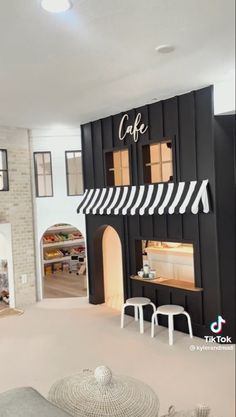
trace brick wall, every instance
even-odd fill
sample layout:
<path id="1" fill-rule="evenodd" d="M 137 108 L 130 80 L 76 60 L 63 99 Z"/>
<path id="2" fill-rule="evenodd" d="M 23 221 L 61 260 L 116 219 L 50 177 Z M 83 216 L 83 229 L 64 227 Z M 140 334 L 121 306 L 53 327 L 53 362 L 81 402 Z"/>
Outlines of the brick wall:
<path id="1" fill-rule="evenodd" d="M 13 260 L 14 268 L 15 293 L 16 305 L 18 307 L 36 302 L 36 287 L 34 241 L 33 220 L 30 159 L 28 132 L 26 129 L 8 128 L 0 128 L 0 148 L 7 149 L 8 155 L 9 181 L 10 191 L 6 192 L 0 192 L 0 223 L 11 223 L 12 229 Z M 27 273 L 27 283 L 22 284 L 21 275 Z"/>

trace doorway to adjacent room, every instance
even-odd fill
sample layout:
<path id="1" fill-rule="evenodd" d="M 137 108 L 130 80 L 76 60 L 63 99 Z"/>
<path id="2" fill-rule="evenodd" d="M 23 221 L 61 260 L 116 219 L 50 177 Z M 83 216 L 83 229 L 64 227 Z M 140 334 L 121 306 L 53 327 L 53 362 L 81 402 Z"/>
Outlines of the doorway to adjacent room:
<path id="1" fill-rule="evenodd" d="M 72 225 L 60 223 L 52 226 L 46 230 L 41 240 L 41 261 L 42 269 L 43 291 L 43 298 L 59 298 L 82 297 L 87 297 L 87 280 L 85 242 L 84 237 L 78 229 Z"/>

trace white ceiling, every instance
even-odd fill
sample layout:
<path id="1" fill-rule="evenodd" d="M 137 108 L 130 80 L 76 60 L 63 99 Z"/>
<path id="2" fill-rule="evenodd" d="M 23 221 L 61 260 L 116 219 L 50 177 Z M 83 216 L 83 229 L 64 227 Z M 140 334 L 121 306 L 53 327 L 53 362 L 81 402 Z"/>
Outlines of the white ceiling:
<path id="1" fill-rule="evenodd" d="M 36 128 L 66 126 L 77 126 L 81 123 L 102 117 L 143 104 L 168 97 L 217 82 L 221 82 L 228 77 L 232 77 L 234 68 L 234 33 L 235 27 L 234 14 L 235 0 L 73 0 L 74 6 L 71 10 L 63 14 L 49 14 L 41 9 L 39 0 L 0 0 L 0 125 Z M 160 55 L 155 51 L 155 47 L 162 44 L 170 44 L 176 47 L 175 53 Z"/>

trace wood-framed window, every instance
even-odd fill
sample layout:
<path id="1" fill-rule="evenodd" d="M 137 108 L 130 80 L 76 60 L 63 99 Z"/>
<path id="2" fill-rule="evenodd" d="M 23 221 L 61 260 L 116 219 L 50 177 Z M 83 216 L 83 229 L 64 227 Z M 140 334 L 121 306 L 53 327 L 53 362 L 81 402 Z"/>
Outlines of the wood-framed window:
<path id="1" fill-rule="evenodd" d="M 144 179 L 145 183 L 153 183 L 166 182 L 173 181 L 173 145 L 171 140 L 169 139 L 156 143 L 145 145 L 144 144 L 143 149 Z"/>
<path id="2" fill-rule="evenodd" d="M 53 195 L 52 169 L 51 156 L 51 152 L 35 152 L 34 155 L 35 180 L 36 193 L 36 197 L 52 197 Z"/>
<path id="3" fill-rule="evenodd" d="M 4 149 L 0 149 L 0 191 L 9 191 L 9 187 L 8 170 L 8 165 L 7 154 L 7 150 Z"/>
<path id="4" fill-rule="evenodd" d="M 129 151 L 126 147 L 126 149 L 119 150 L 111 152 L 106 152 L 106 170 L 107 186 L 121 186 L 130 185 Z"/>
<path id="5" fill-rule="evenodd" d="M 82 152 L 77 150 L 73 151 L 65 151 L 66 171 L 67 191 L 67 195 L 70 196 L 74 196 L 83 194 L 83 183 L 82 162 Z"/>

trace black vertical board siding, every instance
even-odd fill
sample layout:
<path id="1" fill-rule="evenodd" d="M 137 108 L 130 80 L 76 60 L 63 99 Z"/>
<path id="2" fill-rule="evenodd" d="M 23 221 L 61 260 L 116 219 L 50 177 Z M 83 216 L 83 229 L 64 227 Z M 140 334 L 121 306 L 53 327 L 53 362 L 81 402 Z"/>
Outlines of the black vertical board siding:
<path id="1" fill-rule="evenodd" d="M 130 157 L 130 175 L 131 185 L 136 185 L 139 183 L 138 178 L 137 154 L 137 147 L 134 141 L 133 135 L 132 135 L 128 133 L 126 136 L 125 141 L 125 146 L 128 146 L 131 154 Z M 135 110 L 130 110 L 123 114 L 127 114 L 129 118 L 128 119 L 125 123 L 125 127 L 127 128 L 127 126 L 131 125 L 133 126 L 135 119 Z"/>
<path id="2" fill-rule="evenodd" d="M 123 134 L 125 132 L 128 126 L 132 125 L 132 126 L 134 125 L 135 117 L 135 111 L 136 110 L 132 109 L 123 113 L 122 113 L 121 117 L 122 117 L 127 114 L 128 118 L 125 118 L 123 125 L 124 126 L 123 130 Z M 129 145 L 133 143 L 134 142 L 133 135 L 132 135 L 129 133 L 127 133 L 123 142 L 124 142 L 125 145 Z"/>
<path id="3" fill-rule="evenodd" d="M 213 88 L 206 88 L 195 92 L 196 126 L 197 154 L 197 163 L 198 179 L 209 179 L 214 206 L 213 213 L 207 214 L 199 213 L 199 230 L 200 234 L 201 262 L 202 284 L 204 288 L 204 310 L 207 323 L 211 323 L 221 312 L 220 285 L 219 279 L 218 258 L 216 219 L 215 194 L 215 182 L 213 132 Z M 214 304 L 212 301 L 214 298 Z"/>
<path id="4" fill-rule="evenodd" d="M 157 102 L 150 105 L 148 106 L 149 112 L 149 136 L 150 140 L 155 142 L 159 139 L 163 138 L 164 135 L 163 130 L 163 117 L 162 106 L 162 102 Z"/>
<path id="5" fill-rule="evenodd" d="M 196 240 L 192 239 L 194 251 L 194 265 L 195 281 L 195 285 L 200 288 L 204 287 L 203 286 L 202 273 L 202 268 L 200 254 L 200 242 L 198 238 L 198 236 L 197 234 L 195 239 Z"/>
<path id="6" fill-rule="evenodd" d="M 132 282 L 132 297 L 143 297 L 144 291 L 144 287 L 141 283 L 136 280 L 131 280 Z"/>
<path id="7" fill-rule="evenodd" d="M 182 216 L 184 217 L 183 222 L 183 238 L 184 240 L 188 240 L 190 241 L 197 236 L 199 231 L 198 228 L 198 215 L 193 215 L 189 213 Z"/>
<path id="8" fill-rule="evenodd" d="M 156 301 L 155 292 L 156 286 L 149 283 L 144 288 L 144 297 L 145 297 L 149 298 L 155 305 Z M 144 308 L 144 319 L 148 321 L 151 321 L 153 310 L 152 306 L 148 306 Z"/>
<path id="9" fill-rule="evenodd" d="M 182 215 L 176 214 L 174 215 L 169 215 L 168 218 L 167 229 L 167 233 L 168 239 L 173 239 L 181 242 L 182 240 Z"/>
<path id="10" fill-rule="evenodd" d="M 93 144 L 92 133 L 92 129 L 91 122 L 87 124 L 82 126 L 82 140 L 83 162 L 83 167 L 84 173 L 83 171 L 84 181 L 84 188 L 94 188 L 95 183 L 94 180 L 94 174 L 93 153 Z"/>
<path id="11" fill-rule="evenodd" d="M 153 237 L 153 218 L 152 216 L 148 216 L 144 215 L 146 216 L 140 216 L 140 229 L 141 237 L 142 235 L 145 239 L 149 239 Z"/>
<path id="12" fill-rule="evenodd" d="M 192 92 L 184 95 L 178 98 L 179 106 L 179 132 L 180 138 L 179 145 L 180 157 L 179 161 L 180 169 L 180 181 L 189 181 L 193 180 L 197 178 L 196 156 L 195 127 L 195 110 L 194 93 Z"/>
<path id="13" fill-rule="evenodd" d="M 194 93 L 192 92 L 178 97 L 179 121 L 179 154 L 180 176 L 180 181 L 189 181 L 197 179 L 196 150 L 195 112 L 195 102 Z M 187 214 L 187 215 L 182 216 L 182 227 L 183 239 L 191 242 L 193 239 L 198 242 L 197 247 L 199 247 L 199 234 L 198 215 L 191 215 Z M 198 251 L 195 255 L 195 279 L 199 284 L 201 271 L 200 270 L 200 257 Z"/>
<path id="14" fill-rule="evenodd" d="M 157 303 L 157 307 L 163 305 L 167 305 L 171 303 L 171 289 L 170 287 L 158 286 L 158 292 Z M 168 321 L 167 317 L 163 315 L 159 315 L 158 318 L 159 325 L 160 324 L 166 326 L 168 326 Z"/>
<path id="15" fill-rule="evenodd" d="M 153 216 L 154 232 L 154 236 L 159 240 L 163 240 L 168 238 L 167 229 L 167 215 L 163 214 L 164 215 L 159 215 Z"/>
<path id="16" fill-rule="evenodd" d="M 140 252 L 138 254 L 138 248 L 136 244 L 136 240 L 139 240 L 140 234 L 139 216 L 129 216 L 128 219 L 128 223 L 129 243 L 129 247 L 130 255 L 127 261 L 129 264 L 130 270 L 130 274 L 135 275 L 140 267 L 143 260 L 139 258 L 142 257 L 142 256 Z"/>
<path id="17" fill-rule="evenodd" d="M 119 128 L 120 124 L 123 114 L 121 113 L 114 116 L 112 116 L 113 135 L 113 141 L 114 147 L 118 147 L 116 148 L 123 147 L 124 145 L 124 141 L 119 139 Z"/>
<path id="18" fill-rule="evenodd" d="M 102 134 L 101 125 L 101 121 L 99 120 L 92 123 L 92 133 L 93 141 L 94 163 L 94 173 L 95 187 L 98 188 L 102 188 L 104 184 L 104 178 L 103 151 Z"/>
<path id="19" fill-rule="evenodd" d="M 108 117 L 101 120 L 102 124 L 102 137 L 104 150 L 111 150 L 113 147 L 113 134 L 112 121 L 112 117 Z"/>
<path id="20" fill-rule="evenodd" d="M 192 322 L 192 323 L 196 323 L 201 325 L 205 324 L 203 322 L 202 302 L 202 292 L 190 292 L 186 293 L 186 311 L 190 314 Z"/>
<path id="21" fill-rule="evenodd" d="M 164 132 L 164 136 L 167 137 L 171 137 L 177 134 L 178 132 L 178 104 L 177 97 L 173 97 L 173 98 L 163 101 L 163 108 L 164 114 L 163 112 Z"/>
<path id="22" fill-rule="evenodd" d="M 135 112 L 136 117 L 139 112 L 141 114 L 141 118 L 139 126 L 142 123 L 146 125 L 144 126 L 148 126 L 148 128 L 144 134 L 139 134 L 139 138 L 137 143 L 136 144 L 137 152 L 137 156 L 136 163 L 138 166 L 138 178 L 139 184 L 144 184 L 144 167 L 142 146 L 146 143 L 150 142 L 149 141 L 149 121 L 148 106 L 142 106 L 144 107 L 137 108 Z"/>
<path id="23" fill-rule="evenodd" d="M 141 107 L 135 109 L 135 115 L 136 117 L 139 112 L 141 114 L 141 118 L 138 126 L 139 128 L 141 124 L 145 124 L 143 125 L 148 126 L 148 128 L 145 133 L 141 134 L 140 132 L 138 142 L 140 142 L 144 143 L 148 141 L 149 141 L 150 130 L 149 121 L 149 115 L 148 106 L 146 105 Z"/>
<path id="24" fill-rule="evenodd" d="M 176 170 L 177 177 L 177 181 L 179 181 L 179 177 L 178 173 L 180 164 L 179 163 L 179 135 L 178 112 L 178 103 L 177 96 L 168 100 L 164 101 L 164 137 L 170 137 L 175 138 L 175 144 L 173 158 L 175 158 L 174 163 Z M 182 216 L 175 215 L 171 216 L 167 216 L 167 235 L 169 239 L 180 239 L 181 241 L 182 235 Z"/>
<path id="25" fill-rule="evenodd" d="M 235 344 L 235 299 L 236 255 L 236 207 L 235 184 L 235 176 L 236 172 L 233 159 L 235 143 L 235 115 L 227 115 L 225 116 L 219 116 L 215 117 L 215 143 L 216 181 L 217 203 L 217 209 L 218 215 L 217 222 L 219 249 L 219 254 L 221 285 L 222 307 L 223 318 L 226 320 L 226 324 L 223 328 L 223 334 L 226 335 L 232 334 L 233 340 Z"/>
<path id="26" fill-rule="evenodd" d="M 181 290 L 177 289 L 177 291 L 171 291 L 172 295 L 171 293 L 172 304 L 179 305 L 185 308 L 186 308 L 186 300 L 185 293 Z"/>
<path id="27" fill-rule="evenodd" d="M 185 308 L 186 308 L 186 297 L 184 292 L 180 290 L 176 290 L 178 291 L 172 291 L 171 297 L 172 299 L 172 304 L 179 305 Z M 178 315 L 174 317 L 174 327 L 178 330 L 183 331 L 187 333 L 188 332 L 187 319 L 184 315 Z"/>

